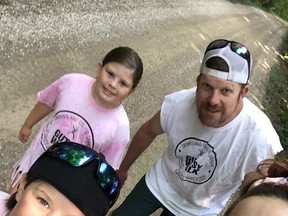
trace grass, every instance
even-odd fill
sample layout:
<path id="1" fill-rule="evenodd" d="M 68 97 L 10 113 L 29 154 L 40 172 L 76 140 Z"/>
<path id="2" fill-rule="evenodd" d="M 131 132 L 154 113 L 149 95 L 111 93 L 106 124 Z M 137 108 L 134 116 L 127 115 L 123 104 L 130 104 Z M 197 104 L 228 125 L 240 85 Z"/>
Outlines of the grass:
<path id="1" fill-rule="evenodd" d="M 265 100 L 264 105 L 266 108 L 266 114 L 267 114 L 279 135 L 282 145 L 285 151 L 280 154 L 282 158 L 282 155 L 288 159 L 288 86 L 288 62 L 281 59 L 280 64 L 276 64 L 271 67 L 270 74 L 268 84 L 266 91 L 267 100 Z"/>
<path id="2" fill-rule="evenodd" d="M 277 155 L 278 157 L 288 161 L 288 30 L 283 37 L 282 43 L 279 48 L 282 57 L 283 58 L 279 57 L 280 64 L 276 64 L 272 66 L 269 75 L 269 79 L 268 84 L 266 90 L 266 94 L 267 100 L 263 103 L 266 108 L 266 114 L 270 119 L 276 130 L 279 135 L 284 150 Z"/>

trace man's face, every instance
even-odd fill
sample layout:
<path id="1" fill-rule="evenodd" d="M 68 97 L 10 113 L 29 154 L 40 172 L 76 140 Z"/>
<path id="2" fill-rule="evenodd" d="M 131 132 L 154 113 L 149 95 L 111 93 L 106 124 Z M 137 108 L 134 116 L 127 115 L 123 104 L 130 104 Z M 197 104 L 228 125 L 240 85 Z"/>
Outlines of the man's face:
<path id="1" fill-rule="evenodd" d="M 196 100 L 198 115 L 200 120 L 202 124 L 211 127 L 221 127 L 227 124 L 235 118 L 239 114 L 242 109 L 243 105 L 243 98 L 248 91 L 248 87 L 246 85 L 242 90 L 240 84 L 234 82 L 228 81 L 208 75 L 200 74 L 197 79 L 197 91 Z"/>

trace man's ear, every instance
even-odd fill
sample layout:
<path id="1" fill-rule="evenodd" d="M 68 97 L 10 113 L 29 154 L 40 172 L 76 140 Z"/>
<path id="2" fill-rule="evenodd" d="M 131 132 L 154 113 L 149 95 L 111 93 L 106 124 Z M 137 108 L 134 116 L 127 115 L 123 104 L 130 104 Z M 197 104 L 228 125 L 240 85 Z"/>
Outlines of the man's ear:
<path id="1" fill-rule="evenodd" d="M 20 200 L 24 192 L 26 183 L 26 175 L 23 175 L 20 180 L 19 185 L 18 184 L 15 198 L 17 202 Z"/>
<path id="2" fill-rule="evenodd" d="M 242 89 L 240 95 L 241 93 L 242 98 L 244 98 L 248 92 L 249 90 L 249 89 L 248 85 L 245 85 Z"/>

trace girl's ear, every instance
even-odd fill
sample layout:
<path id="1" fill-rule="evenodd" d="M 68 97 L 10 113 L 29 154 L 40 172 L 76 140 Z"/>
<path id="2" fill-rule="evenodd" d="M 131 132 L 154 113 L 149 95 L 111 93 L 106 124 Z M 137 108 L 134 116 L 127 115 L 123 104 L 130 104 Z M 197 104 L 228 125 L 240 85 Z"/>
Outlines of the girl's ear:
<path id="1" fill-rule="evenodd" d="M 20 200 L 24 192 L 26 183 L 26 175 L 23 175 L 21 178 L 21 179 L 18 186 L 17 185 L 17 189 L 15 198 L 17 202 Z"/>
<path id="2" fill-rule="evenodd" d="M 99 72 L 102 66 L 102 62 L 98 62 L 97 66 L 96 79 L 99 74 Z"/>

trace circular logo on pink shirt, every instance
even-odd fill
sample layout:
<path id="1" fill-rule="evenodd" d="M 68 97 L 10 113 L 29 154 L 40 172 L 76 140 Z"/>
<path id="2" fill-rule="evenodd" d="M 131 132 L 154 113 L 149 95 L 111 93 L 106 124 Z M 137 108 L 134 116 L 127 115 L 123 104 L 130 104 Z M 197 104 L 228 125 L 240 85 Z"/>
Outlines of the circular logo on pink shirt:
<path id="1" fill-rule="evenodd" d="M 90 126 L 86 120 L 82 117 L 76 113 L 69 111 L 58 111 L 50 121 L 48 121 L 43 130 L 41 138 L 41 144 L 44 149 L 45 150 L 52 145 L 56 143 L 63 142 L 71 141 L 79 143 L 92 148 L 94 147 L 94 139 L 92 130 Z"/>

